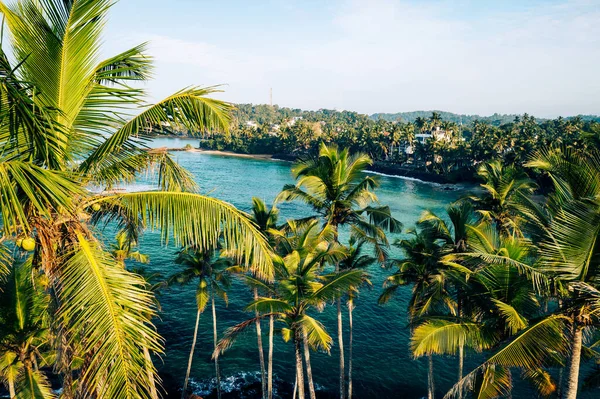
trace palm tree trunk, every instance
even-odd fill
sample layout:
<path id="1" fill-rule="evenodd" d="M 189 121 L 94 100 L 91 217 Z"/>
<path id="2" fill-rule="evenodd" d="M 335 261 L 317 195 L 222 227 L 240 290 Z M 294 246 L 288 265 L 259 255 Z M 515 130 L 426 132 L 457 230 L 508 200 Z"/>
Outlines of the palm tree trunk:
<path id="1" fill-rule="evenodd" d="M 341 298 L 337 298 L 337 319 L 338 335 L 339 357 L 339 363 L 340 367 L 339 371 L 340 393 L 340 399 L 345 399 L 345 366 L 344 353 L 343 330 L 343 324 L 341 308 Z"/>
<path id="2" fill-rule="evenodd" d="M 15 384 L 13 378 L 11 377 L 8 378 L 8 383 L 9 393 L 10 399 L 12 399 L 16 398 Z"/>
<path id="3" fill-rule="evenodd" d="M 571 350 L 572 354 L 570 361 L 569 367 L 569 371 L 566 390 L 565 399 L 576 399 L 577 397 L 580 362 L 582 347 L 582 341 L 583 329 L 577 326 L 575 326 L 574 330 L 572 346 Z"/>
<path id="4" fill-rule="evenodd" d="M 458 375 L 458 379 L 459 383 L 463 378 L 464 362 L 464 345 L 461 343 L 459 346 L 459 358 Z M 463 393 L 462 395 L 462 390 L 459 390 L 458 399 L 462 399 Z"/>
<path id="5" fill-rule="evenodd" d="M 352 299 L 349 299 L 348 302 L 349 329 L 349 346 L 348 351 L 349 349 L 348 358 L 349 356 L 348 365 L 348 399 L 351 399 L 353 394 L 352 390 L 353 388 L 352 384 L 353 350 L 353 309 L 354 307 Z"/>
<path id="6" fill-rule="evenodd" d="M 273 386 L 272 382 L 273 372 L 273 346 L 274 324 L 274 318 L 271 314 L 269 321 L 269 347 L 268 360 L 267 383 L 268 399 L 272 399 L 273 395 Z"/>
<path id="7" fill-rule="evenodd" d="M 297 371 L 296 374 L 293 389 L 293 394 L 292 399 L 297 399 L 297 386 L 298 388 L 297 379 Z"/>
<path id="8" fill-rule="evenodd" d="M 266 399 L 266 382 L 265 363 L 263 347 L 262 342 L 262 338 L 261 323 L 258 317 L 259 313 L 258 310 L 255 310 L 256 321 L 255 322 L 256 328 L 258 349 L 259 353 L 259 357 L 261 372 L 261 378 L 262 398 Z M 254 288 L 254 299 L 257 300 L 258 298 L 258 293 L 257 288 Z"/>
<path id="9" fill-rule="evenodd" d="M 158 395 L 155 380 L 155 376 L 152 367 L 152 362 L 149 350 L 146 346 L 143 346 L 143 353 L 146 364 L 146 372 L 150 387 L 150 399 L 158 399 Z"/>
<path id="10" fill-rule="evenodd" d="M 211 295 L 212 314 L 213 322 L 213 333 L 214 349 L 216 350 L 218 339 L 217 329 L 216 312 L 215 304 L 214 295 Z M 215 362 L 216 383 L 217 389 L 217 399 L 221 399 L 221 387 L 220 372 L 219 367 L 218 356 L 216 356 L 214 360 Z"/>
<path id="11" fill-rule="evenodd" d="M 459 356 L 458 363 L 459 361 L 458 370 L 458 382 L 462 381 L 464 370 L 464 343 L 460 343 L 459 348 Z M 458 322 L 462 322 L 462 290 L 459 285 L 457 292 L 457 298 L 458 296 L 457 305 L 457 310 Z M 463 395 L 462 388 L 458 394 L 458 399 L 462 399 Z"/>
<path id="12" fill-rule="evenodd" d="M 304 357 L 305 358 L 307 379 L 308 381 L 310 399 L 316 399 L 316 397 L 314 385 L 310 360 L 310 350 L 308 342 L 308 338 L 306 330 L 304 328 L 302 329 L 303 335 Z"/>
<path id="13" fill-rule="evenodd" d="M 304 386 L 303 370 L 302 357 L 300 347 L 300 339 L 295 332 L 294 340 L 295 348 L 296 367 L 298 399 L 305 399 Z"/>
<path id="14" fill-rule="evenodd" d="M 198 328 L 199 326 L 199 321 L 201 313 L 198 309 L 196 320 L 193 338 L 192 344 L 188 360 L 188 364 L 186 374 L 182 391 L 181 399 L 185 399 L 192 364 L 195 347 L 197 339 Z"/>
<path id="15" fill-rule="evenodd" d="M 428 355 L 428 399 L 435 399 L 435 389 L 434 380 L 433 361 L 433 357 L 432 355 Z"/>

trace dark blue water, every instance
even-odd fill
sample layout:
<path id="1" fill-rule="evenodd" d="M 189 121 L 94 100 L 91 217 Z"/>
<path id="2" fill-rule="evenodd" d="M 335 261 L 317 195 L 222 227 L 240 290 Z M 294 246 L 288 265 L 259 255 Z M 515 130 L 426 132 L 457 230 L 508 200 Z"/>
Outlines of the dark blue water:
<path id="1" fill-rule="evenodd" d="M 397 298 L 384 307 L 378 305 L 377 300 L 384 278 L 391 272 L 373 264 L 369 270 L 373 287 L 362 291 L 354 314 L 354 388 L 357 398 L 420 398 L 426 394 L 426 361 L 412 359 L 409 351 L 406 307 L 410 288 L 399 291 Z M 227 201 L 244 210 L 248 210 L 253 195 L 270 203 L 285 184 L 293 182 L 289 163 L 186 152 L 174 152 L 176 159 L 194 174 L 203 192 Z M 157 322 L 160 334 L 165 338 L 166 353 L 158 367 L 166 380 L 183 381 L 193 332 L 196 307 L 193 286 L 170 288 L 159 297 L 163 309 Z M 412 226 L 424 210 L 429 209 L 442 213 L 445 207 L 461 195 L 463 191 L 448 191 L 443 186 L 379 175 L 380 187 L 377 192 L 381 203 L 390 206 L 395 217 L 402 221 L 406 227 Z M 251 380 L 259 370 L 256 337 L 253 329 L 220 358 L 223 378 L 232 389 L 241 383 L 240 376 Z M 210 359 L 212 348 L 212 329 L 210 311 L 201 316 L 198 341 L 192 373 L 199 394 L 206 394 L 206 389 L 214 375 L 214 366 Z M 228 306 L 219 301 L 217 311 L 219 332 L 250 317 L 243 309 L 251 299 L 251 293 L 242 283 L 236 282 L 230 291 Z M 150 270 L 168 275 L 179 268 L 173 262 L 176 247 L 161 248 L 157 234 L 147 233 L 141 241 L 141 250 L 151 256 Z M 338 384 L 338 354 L 335 346 L 330 355 L 323 353 L 311 354 L 315 382 L 321 389 L 336 392 Z M 291 346 L 276 335 L 274 369 L 277 379 L 291 383 L 294 381 L 294 366 Z M 438 358 L 435 362 L 438 391 L 441 396 L 452 385 L 456 375 L 456 360 L 452 358 Z M 310 210 L 301 204 L 287 203 L 280 206 L 282 219 L 309 216 Z M 315 315 L 335 338 L 336 327 L 334 306 L 329 306 L 323 313 Z M 155 146 L 181 147 L 190 142 L 182 139 L 160 139 Z"/>

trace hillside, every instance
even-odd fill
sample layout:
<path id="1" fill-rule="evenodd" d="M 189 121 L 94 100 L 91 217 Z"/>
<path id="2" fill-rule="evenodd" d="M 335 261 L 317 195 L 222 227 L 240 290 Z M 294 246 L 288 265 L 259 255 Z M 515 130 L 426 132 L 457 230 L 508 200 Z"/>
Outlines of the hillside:
<path id="1" fill-rule="evenodd" d="M 350 111 L 342 111 L 323 109 L 315 110 L 317 111 L 296 109 L 275 105 L 271 106 L 264 104 L 237 104 L 234 114 L 234 118 L 241 123 L 248 121 L 253 121 L 260 125 L 265 124 L 279 123 L 281 120 L 296 117 L 301 117 L 310 121 L 329 120 L 333 119 L 338 120 L 353 120 L 366 117 L 376 120 L 413 122 L 418 118 L 429 118 L 433 112 L 437 112 L 443 120 L 465 125 L 470 125 L 473 121 L 478 120 L 496 126 L 512 122 L 518 117 L 523 115 L 511 114 L 500 114 L 496 113 L 490 116 L 459 114 L 437 110 L 403 112 L 393 113 L 376 113 L 369 116 Z M 584 121 L 600 121 L 600 116 L 596 115 L 580 115 L 579 117 Z M 540 118 L 535 118 L 538 123 L 546 121 L 548 119 Z M 569 116 L 564 119 L 570 119 L 575 116 Z"/>

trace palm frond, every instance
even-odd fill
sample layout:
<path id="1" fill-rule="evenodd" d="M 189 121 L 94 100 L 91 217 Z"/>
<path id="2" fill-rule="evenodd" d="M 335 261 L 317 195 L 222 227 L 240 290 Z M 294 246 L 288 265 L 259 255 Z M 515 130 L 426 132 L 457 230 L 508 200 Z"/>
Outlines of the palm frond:
<path id="1" fill-rule="evenodd" d="M 206 96 L 219 91 L 217 87 L 192 87 L 178 92 L 158 103 L 149 107 L 123 125 L 86 158 L 79 169 L 82 173 L 93 174 L 95 170 L 109 165 L 115 161 L 115 155 L 125 151 L 130 155 L 134 155 L 145 149 L 136 143 L 136 136 L 146 136 L 152 129 L 166 125 L 177 128 L 184 127 L 194 135 L 205 131 L 216 130 L 227 131 L 230 118 L 231 104 Z"/>
<path id="2" fill-rule="evenodd" d="M 143 43 L 103 61 L 97 66 L 95 79 L 99 83 L 104 85 L 109 84 L 120 84 L 129 81 L 143 81 L 147 80 L 151 77 L 152 69 L 152 59 L 145 54 L 147 47 L 147 43 Z"/>
<path id="3" fill-rule="evenodd" d="M 421 324 L 415 328 L 411 340 L 411 349 L 413 354 L 416 358 L 427 355 L 455 355 L 460 347 L 464 346 L 480 351 L 485 345 L 484 341 L 480 330 L 481 326 L 475 323 L 469 322 L 458 322 L 432 319 Z"/>
<path id="4" fill-rule="evenodd" d="M 150 398 L 148 375 L 157 376 L 153 365 L 148 363 L 141 350 L 142 346 L 153 352 L 161 352 L 162 348 L 157 333 L 148 323 L 148 314 L 153 308 L 153 295 L 144 289 L 145 283 L 142 278 L 121 268 L 110 255 L 104 252 L 97 243 L 88 240 L 82 233 L 78 233 L 76 246 L 71 253 L 66 255 L 59 270 L 52 273 L 53 278 L 61 282 L 58 295 L 61 306 L 58 311 L 58 321 L 71 332 L 71 340 L 77 340 L 75 347 L 81 350 L 80 356 L 91 353 L 81 373 L 82 383 L 94 390 L 102 397 L 120 398 L 143 397 Z"/>
<path id="5" fill-rule="evenodd" d="M 0 162 L 0 203 L 2 211 L 3 227 L 8 234 L 12 233 L 17 227 L 29 231 L 28 215 L 24 206 L 25 201 L 41 215 L 48 216 L 53 211 L 69 212 L 73 210 L 73 199 L 85 191 L 66 173 L 54 171 L 39 167 L 27 162 L 13 161 Z"/>
<path id="6" fill-rule="evenodd" d="M 192 193 L 162 192 L 136 192 L 118 195 L 108 196 L 96 201 L 101 201 L 110 206 L 114 202 L 116 211 L 127 220 L 140 220 L 141 225 L 148 229 L 161 229 L 163 241 L 167 243 L 171 235 L 177 245 L 194 247 L 202 251 L 213 250 L 222 237 L 223 249 L 241 264 L 255 272 L 257 277 L 270 281 L 273 277 L 273 267 L 272 252 L 264 237 L 251 220 L 232 205 L 214 198 Z"/>
<path id="7" fill-rule="evenodd" d="M 324 326 L 320 322 L 313 318 L 307 315 L 303 315 L 298 322 L 299 326 L 306 331 L 309 345 L 312 348 L 329 352 L 333 343 L 333 339 L 327 332 Z"/>
<path id="8" fill-rule="evenodd" d="M 17 378 L 15 386 L 16 388 L 16 399 L 54 399 L 56 396 L 52 390 L 49 382 L 45 375 L 40 370 L 34 370 L 30 367 L 24 367 L 22 371 Z"/>
<path id="9" fill-rule="evenodd" d="M 477 378 L 500 367 L 505 368 L 520 368 L 524 370 L 538 369 L 546 364 L 555 364 L 565 357 L 569 347 L 567 338 L 563 332 L 568 321 L 567 317 L 559 315 L 553 315 L 541 320 L 527 328 L 488 358 L 484 363 L 468 374 L 461 380 L 446 394 L 445 398 L 457 397 L 460 393 L 474 389 Z"/>

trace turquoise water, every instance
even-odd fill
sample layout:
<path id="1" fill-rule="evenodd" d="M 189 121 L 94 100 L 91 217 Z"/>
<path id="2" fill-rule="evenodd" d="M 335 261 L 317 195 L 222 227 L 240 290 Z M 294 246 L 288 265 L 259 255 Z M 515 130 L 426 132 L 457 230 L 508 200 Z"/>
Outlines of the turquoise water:
<path id="1" fill-rule="evenodd" d="M 357 398 L 420 398 L 426 394 L 426 361 L 412 359 L 409 352 L 406 307 L 410 289 L 403 289 L 391 303 L 383 307 L 376 304 L 384 279 L 389 272 L 374 264 L 369 270 L 372 276 L 373 288 L 362 290 L 354 315 L 354 388 Z M 173 154 L 180 163 L 193 173 L 203 192 L 227 201 L 244 210 L 248 210 L 253 195 L 270 203 L 285 184 L 293 182 L 289 163 L 196 153 L 177 152 Z M 156 323 L 165 341 L 166 353 L 158 366 L 166 382 L 180 383 L 183 379 L 192 337 L 195 318 L 194 286 L 170 288 L 159 296 L 163 311 Z M 406 228 L 412 226 L 424 210 L 429 209 L 442 213 L 445 207 L 461 195 L 462 191 L 449 191 L 442 186 L 392 177 L 379 176 L 380 187 L 377 191 L 381 203 L 390 206 L 394 216 L 403 222 Z M 239 387 L 243 377 L 253 379 L 259 369 L 255 334 L 251 332 L 241 338 L 236 345 L 221 357 L 222 374 L 231 389 Z M 205 395 L 214 375 L 214 367 L 210 359 L 212 348 L 212 327 L 209 311 L 201 317 L 198 341 L 192 372 L 198 394 Z M 229 294 L 230 301 L 228 306 L 218 301 L 217 315 L 219 332 L 251 316 L 242 310 L 251 298 L 249 290 L 240 282 L 235 282 Z M 335 346 L 330 355 L 323 353 L 311 354 L 315 383 L 324 391 L 336 392 L 338 384 L 338 354 Z M 149 233 L 142 237 L 141 250 L 151 256 L 150 270 L 168 275 L 179 268 L 173 261 L 176 247 L 160 247 L 157 234 Z M 294 379 L 292 345 L 284 343 L 280 336 L 276 334 L 274 368 L 277 380 L 292 383 Z M 452 358 L 438 358 L 435 362 L 438 392 L 441 397 L 455 380 L 457 362 Z M 282 218 L 295 218 L 310 215 L 310 210 L 301 204 L 287 203 L 280 206 Z M 330 306 L 317 316 L 335 337 L 336 328 L 334 307 Z M 155 146 L 182 147 L 189 141 L 178 139 L 160 139 Z"/>

